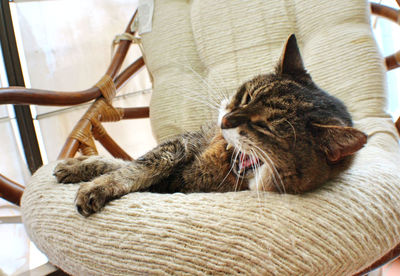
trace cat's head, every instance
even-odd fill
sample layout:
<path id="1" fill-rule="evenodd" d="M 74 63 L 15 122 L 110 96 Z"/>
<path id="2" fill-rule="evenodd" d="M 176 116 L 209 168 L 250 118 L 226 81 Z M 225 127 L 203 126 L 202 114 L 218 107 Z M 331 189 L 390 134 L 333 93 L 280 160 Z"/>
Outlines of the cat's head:
<path id="1" fill-rule="evenodd" d="M 362 132 L 352 127 L 351 117 L 343 103 L 339 100 L 323 91 L 314 83 L 304 67 L 295 36 L 291 35 L 286 43 L 280 60 L 274 73 L 258 76 L 240 86 L 237 91 L 230 100 L 222 103 L 219 118 L 219 123 L 224 137 L 230 145 L 234 146 L 234 157 L 236 161 L 234 168 L 238 175 L 249 179 L 250 189 L 264 190 L 291 193 L 299 193 L 311 190 L 320 185 L 330 178 L 333 172 L 342 161 L 363 147 L 367 140 L 367 136 Z"/>

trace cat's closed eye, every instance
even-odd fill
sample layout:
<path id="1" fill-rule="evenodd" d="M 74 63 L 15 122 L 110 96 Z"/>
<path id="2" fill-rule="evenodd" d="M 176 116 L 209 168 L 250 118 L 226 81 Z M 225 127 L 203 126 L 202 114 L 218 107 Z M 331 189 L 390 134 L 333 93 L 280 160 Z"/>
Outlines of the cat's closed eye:
<path id="1" fill-rule="evenodd" d="M 269 126 L 263 121 L 256 121 L 251 123 L 253 124 L 251 125 L 262 128 L 269 130 Z"/>
<path id="2" fill-rule="evenodd" d="M 241 106 L 243 107 L 247 106 L 249 102 L 250 102 L 252 98 L 249 92 L 247 91 L 246 91 L 243 96 L 241 102 Z"/>
<path id="3" fill-rule="evenodd" d="M 267 135 L 269 135 L 273 134 L 273 132 L 269 126 L 263 121 L 256 121 L 251 123 L 251 127 L 252 127 L 257 131 Z"/>

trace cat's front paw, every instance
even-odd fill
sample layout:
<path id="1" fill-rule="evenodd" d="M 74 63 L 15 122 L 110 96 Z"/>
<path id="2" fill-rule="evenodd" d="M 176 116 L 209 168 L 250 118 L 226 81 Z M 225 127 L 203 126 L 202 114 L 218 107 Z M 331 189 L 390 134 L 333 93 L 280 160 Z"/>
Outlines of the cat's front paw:
<path id="1" fill-rule="evenodd" d="M 92 182 L 82 183 L 77 193 L 75 202 L 78 212 L 83 216 L 87 217 L 94 213 L 98 212 L 108 202 L 110 198 L 108 190 L 105 186 L 98 183 Z"/>
<path id="2" fill-rule="evenodd" d="M 83 169 L 82 166 L 82 162 L 88 158 L 87 156 L 81 156 L 83 157 L 73 158 L 69 158 L 64 160 L 57 164 L 57 165 L 54 170 L 53 174 L 56 178 L 59 183 L 76 183 L 90 180 L 88 174 L 85 174 Z"/>

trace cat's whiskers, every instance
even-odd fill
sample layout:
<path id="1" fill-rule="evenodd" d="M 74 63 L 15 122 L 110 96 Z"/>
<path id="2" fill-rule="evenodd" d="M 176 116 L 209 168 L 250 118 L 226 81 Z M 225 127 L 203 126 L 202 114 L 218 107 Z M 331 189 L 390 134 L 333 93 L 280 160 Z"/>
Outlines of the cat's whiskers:
<path id="1" fill-rule="evenodd" d="M 237 174 L 236 172 L 236 183 L 234 187 L 234 191 L 236 192 L 239 186 L 239 182 L 241 178 L 241 173 L 240 170 Z M 239 159 L 239 163 L 240 161 L 240 153 L 242 152 L 242 148 L 239 146 L 238 152 L 235 158 L 234 166 L 236 165 L 236 161 L 238 157 Z"/>
<path id="2" fill-rule="evenodd" d="M 240 151 L 235 147 L 233 153 L 231 157 L 231 161 L 230 165 L 231 164 L 230 168 L 228 172 L 224 178 L 217 187 L 217 190 L 219 190 L 219 189 L 222 185 L 226 179 L 232 171 L 233 170 L 237 159 L 239 155 Z M 232 157 L 235 155 L 235 158 Z M 236 151 L 236 156 L 235 154 Z"/>
<path id="3" fill-rule="evenodd" d="M 244 152 L 243 151 L 242 145 L 240 143 L 236 144 L 235 142 L 235 149 L 239 150 L 235 158 L 234 166 L 236 165 L 236 161 L 239 156 L 239 164 L 240 162 L 240 153 Z M 239 182 L 242 177 L 241 176 L 241 171 L 240 171 L 236 173 L 236 183 L 234 189 L 235 193 L 236 192 L 239 186 Z M 244 171 L 243 174 L 245 173 Z"/>
<path id="4" fill-rule="evenodd" d="M 218 112 L 222 101 L 223 102 L 224 100 L 228 101 L 230 97 L 228 91 L 224 89 L 225 85 L 225 81 L 218 75 L 214 73 L 213 75 L 209 74 L 209 81 L 212 77 L 213 82 L 208 81 L 195 70 L 190 66 L 186 65 L 191 63 L 186 56 L 186 64 L 178 63 L 180 62 L 175 61 L 175 63 L 192 72 L 192 76 L 190 78 L 196 83 L 200 86 L 207 91 L 211 91 L 213 93 L 207 93 L 208 102 L 204 97 L 204 95 L 197 94 L 197 101 L 213 109 L 216 109 L 210 105 L 217 107 Z M 196 92 L 188 89 L 183 89 L 191 94 L 196 94 Z M 212 119 L 218 118 L 218 114 L 212 114 Z M 219 77 L 220 84 L 216 82 L 215 76 Z M 200 84 L 198 80 L 201 80 Z M 178 87 L 181 89 L 183 87 Z M 193 78 L 196 77 L 197 79 Z"/>
<path id="5" fill-rule="evenodd" d="M 210 98 L 206 98 L 202 95 L 194 93 L 196 91 L 191 90 L 186 88 L 180 87 L 176 85 L 176 88 L 188 92 L 188 95 L 184 94 L 182 94 L 183 97 L 191 101 L 195 101 L 204 105 L 213 110 L 217 111 L 217 113 L 216 115 L 214 111 L 213 115 L 214 117 L 218 115 L 218 113 L 220 106 L 220 102 L 219 102 L 216 100 Z"/>
<path id="6" fill-rule="evenodd" d="M 289 124 L 293 131 L 294 139 L 293 143 L 293 147 L 297 146 L 296 145 L 297 138 L 296 131 L 293 125 L 285 118 L 285 121 Z"/>
<path id="7" fill-rule="evenodd" d="M 210 83 L 214 83 L 216 84 L 215 86 L 219 89 L 217 90 L 221 96 L 221 100 L 225 100 L 224 99 L 228 100 L 230 97 L 229 92 L 225 89 L 225 85 L 226 81 L 219 75 L 218 75 L 214 72 L 213 74 L 209 74 L 209 78 L 212 78 L 213 82 Z M 217 83 L 216 79 L 213 77 L 216 76 L 219 78 L 219 83 Z"/>
<path id="8" fill-rule="evenodd" d="M 256 180 L 257 189 L 258 191 L 258 186 L 260 181 L 262 184 L 262 187 L 264 187 L 262 179 L 260 175 L 260 170 L 261 166 L 259 162 L 257 162 L 252 164 L 254 175 L 254 176 Z M 253 149 L 250 149 L 251 153 L 251 158 L 252 156 L 253 160 L 260 160 L 260 159 L 256 153 Z M 259 182 L 258 179 L 260 180 Z"/>
<path id="9" fill-rule="evenodd" d="M 182 90 L 189 93 L 188 94 L 188 95 L 183 94 L 184 97 L 191 100 L 191 99 L 195 99 L 202 102 L 204 104 L 213 106 L 213 109 L 215 109 L 219 107 L 219 102 L 215 100 L 213 100 L 209 98 L 205 98 L 204 95 L 197 94 L 196 91 L 191 90 L 193 89 L 184 88 L 186 87 L 181 87 L 177 85 L 174 85 L 177 89 Z"/>
<path id="10" fill-rule="evenodd" d="M 257 188 L 256 187 L 257 196 L 259 203 L 261 203 L 260 196 L 260 192 L 258 188 L 259 183 L 258 176 L 259 178 L 259 174 L 258 170 L 260 167 L 259 163 L 252 162 L 252 164 L 251 164 L 254 175 L 255 180 Z M 253 160 L 257 160 L 257 156 L 252 148 L 251 150 L 250 148 L 250 156 Z"/>
<path id="11" fill-rule="evenodd" d="M 269 172 L 272 178 L 272 182 L 275 187 L 279 193 L 285 193 L 285 187 L 281 179 L 280 175 L 277 171 L 275 166 L 274 163 L 270 163 L 269 159 L 268 155 L 266 159 L 262 157 L 261 157 L 263 161 L 267 164 L 268 174 Z M 277 178 L 278 175 L 278 179 Z M 279 179 L 279 181 L 277 180 Z M 265 188 L 264 186 L 263 188 Z"/>
<path id="12" fill-rule="evenodd" d="M 205 80 L 203 76 L 202 76 L 190 66 L 189 66 L 185 64 L 180 64 L 178 61 L 173 62 L 192 72 L 193 76 L 192 75 L 191 78 L 193 80 L 198 84 L 198 82 L 192 77 L 194 76 L 198 78 L 197 79 L 201 81 L 200 86 L 201 86 L 207 91 L 211 91 L 214 93 L 211 95 L 213 98 L 213 100 L 220 101 L 221 101 L 226 97 L 223 93 L 223 92 L 218 89 L 218 87 L 212 87 L 210 83 Z M 221 96 L 219 98 L 215 98 L 216 96 L 217 95 Z M 190 61 L 189 63 L 187 59 L 187 62 L 189 65 Z"/>
<path id="13" fill-rule="evenodd" d="M 204 78 L 197 72 L 192 68 L 188 66 L 186 68 L 190 70 L 202 83 L 206 85 L 206 88 L 204 85 L 200 84 L 205 90 L 213 92 L 211 95 L 209 93 L 209 96 L 215 101 L 220 102 L 225 99 L 227 99 L 229 98 L 228 94 L 224 94 L 228 92 L 226 91 L 221 89 L 219 86 L 215 85 L 214 86 L 212 82 L 209 82 Z M 193 77 L 190 78 L 195 81 L 197 81 L 193 79 Z M 220 87 L 224 87 L 223 85 Z"/>
<path id="14" fill-rule="evenodd" d="M 199 103 L 215 111 L 213 115 L 214 116 L 216 116 L 218 114 L 219 106 L 215 103 L 208 101 L 207 101 L 203 98 L 191 95 L 192 96 L 190 96 L 183 94 L 182 96 L 185 98 L 191 100 L 189 101 L 194 101 Z M 192 92 L 192 91 L 184 89 L 182 89 L 188 92 Z"/>
<path id="15" fill-rule="evenodd" d="M 234 190 L 236 193 L 239 187 L 239 181 L 243 182 L 241 181 L 243 181 L 243 177 L 240 177 L 242 176 L 240 171 L 239 174 L 237 174 L 236 184 L 235 185 Z M 244 173 L 243 171 L 243 176 L 244 176 L 245 171 Z"/>
<path id="16" fill-rule="evenodd" d="M 260 157 L 259 159 L 263 161 L 263 164 L 268 168 L 271 173 L 272 181 L 275 187 L 279 193 L 286 193 L 285 186 L 279 173 L 273 161 L 266 152 L 257 146 L 251 141 L 244 137 L 239 136 L 230 136 L 231 141 L 227 142 L 233 144 L 239 148 L 242 153 L 246 154 L 245 149 L 254 149 L 256 155 Z M 241 176 L 241 171 L 237 172 L 237 177 L 240 178 Z M 264 182 L 262 182 L 263 186 L 262 187 L 265 191 Z"/>
<path id="17" fill-rule="evenodd" d="M 261 194 L 263 194 L 265 200 L 265 193 L 262 193 L 262 191 L 265 191 L 264 187 L 264 183 L 263 179 L 261 175 L 261 167 L 260 163 L 256 163 L 253 169 L 254 172 L 254 176 L 256 180 L 256 189 L 257 197 L 260 208 L 258 208 L 259 216 L 262 217 L 262 210 L 263 202 L 261 196 Z M 258 155 L 255 151 L 254 149 L 250 149 L 253 158 L 260 159 Z M 262 188 L 260 191 L 259 186 L 260 184 Z"/>
<path id="18" fill-rule="evenodd" d="M 189 93 L 189 95 L 193 96 L 197 96 L 201 97 L 201 99 L 205 100 L 204 97 L 206 95 L 201 95 L 197 93 L 196 94 L 196 90 L 186 88 L 186 87 L 180 85 L 174 84 L 171 85 L 176 88 L 178 90 L 183 90 Z M 200 83 L 196 80 L 192 78 L 191 78 L 197 85 L 206 90 L 210 89 L 210 87 L 205 86 L 201 83 Z M 217 99 L 212 99 L 212 102 L 218 105 L 220 98 L 215 98 Z M 214 90 L 211 88 L 212 91 L 216 93 L 215 90 Z"/>
<path id="19" fill-rule="evenodd" d="M 224 97 L 219 90 L 214 89 L 211 85 L 205 85 L 202 83 L 207 83 L 204 79 L 200 79 L 203 81 L 200 83 L 195 79 L 192 76 L 191 78 L 195 83 L 201 87 L 206 91 L 209 92 L 211 91 L 211 93 L 207 93 L 207 95 L 197 95 L 200 96 L 207 96 L 207 97 L 211 102 L 217 104 L 215 105 L 219 106 L 219 104 L 224 98 Z M 193 94 L 193 91 L 192 92 Z"/>
<path id="20" fill-rule="evenodd" d="M 286 193 L 286 191 L 285 186 L 281 177 L 274 163 L 271 158 L 270 158 L 266 152 L 257 146 L 253 144 L 252 146 L 254 147 L 259 154 L 261 159 L 263 160 L 264 164 L 267 164 L 270 169 L 272 173 L 273 182 L 279 193 Z M 279 179 L 279 184 L 276 178 L 277 176 Z"/>

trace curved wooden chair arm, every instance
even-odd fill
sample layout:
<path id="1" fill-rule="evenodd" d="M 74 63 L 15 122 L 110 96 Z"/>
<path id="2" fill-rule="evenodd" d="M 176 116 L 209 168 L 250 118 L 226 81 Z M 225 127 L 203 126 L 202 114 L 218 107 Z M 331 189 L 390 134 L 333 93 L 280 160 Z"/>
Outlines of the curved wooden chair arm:
<path id="1" fill-rule="evenodd" d="M 381 4 L 375 3 L 371 3 L 371 13 L 375 15 L 383 17 L 395 23 L 400 24 L 400 10 L 389 7 Z M 376 269 L 397 258 L 400 256 L 400 243 L 380 259 L 367 268 L 360 272 L 354 275 L 364 275 L 371 271 Z M 400 51 L 398 51 L 390 56 L 385 57 L 385 64 L 388 71 L 395 69 L 400 67 Z M 398 118 L 395 124 L 397 130 L 400 135 L 400 118 Z M 397 3 L 400 7 L 400 0 L 396 0 Z"/>
<path id="2" fill-rule="evenodd" d="M 371 13 L 375 15 L 383 17 L 395 23 L 400 24 L 400 10 L 389 7 L 381 4 L 375 3 L 371 3 Z M 390 70 L 400 67 L 400 52 L 385 57 L 385 64 L 387 69 Z"/>
<path id="3" fill-rule="evenodd" d="M 399 9 L 395 9 L 384 5 L 376 3 L 371 3 L 370 5 L 372 14 L 383 17 L 391 21 L 400 25 L 400 11 Z M 385 64 L 388 71 L 395 69 L 399 67 L 400 67 L 400 50 L 395 53 L 386 57 L 385 58 Z M 400 135 L 400 117 L 396 120 L 395 125 L 397 130 Z M 400 6 L 400 0 L 396 0 L 399 6 Z"/>
<path id="4" fill-rule="evenodd" d="M 7 178 L 1 174 L 0 175 L 0 198 L 3 198 L 10 202 L 15 204 L 18 205 L 20 204 L 20 200 L 22 196 L 23 190 L 24 192 L 24 187 L 17 183 Z"/>
<path id="5" fill-rule="evenodd" d="M 100 97 L 92 105 L 74 128 L 63 147 L 57 159 L 69 158 L 74 156 L 80 147 L 82 147 L 83 153 L 86 155 L 98 154 L 93 142 L 82 142 L 82 139 L 86 139 L 93 140 L 91 136 L 93 130 L 94 137 L 115 157 L 127 160 L 133 160 L 130 156 L 118 146 L 112 138 L 98 125 L 97 128 L 93 128 L 93 124 L 104 111 L 112 109 L 112 106 L 107 105 L 104 97 Z M 145 65 L 143 58 L 140 58 L 129 66 L 116 78 L 115 83 L 109 83 L 113 88 L 109 87 L 105 89 L 113 89 L 117 91 L 137 72 Z M 140 108 L 116 109 L 114 111 L 119 114 L 115 121 L 123 119 L 131 119 L 149 117 L 149 108 L 147 107 Z M 78 132 L 80 136 L 76 136 Z"/>
<path id="6" fill-rule="evenodd" d="M 31 89 L 23 87 L 16 87 L 0 88 L 0 104 L 33 104 L 40 105 L 63 106 L 81 104 L 90 101 L 99 97 L 102 95 L 101 90 L 96 86 L 85 90 L 70 92 L 52 91 L 36 89 Z M 124 70 L 121 74 L 117 76 L 131 44 L 131 41 L 126 40 L 122 40 L 119 44 L 105 75 L 110 76 L 115 82 L 116 87 L 119 88 L 124 85 L 127 80 L 137 71 L 144 66 L 143 58 L 140 58 Z M 136 11 L 130 21 L 125 30 L 125 32 L 134 35 L 133 31 L 131 30 L 131 26 L 137 15 L 137 11 Z"/>
<path id="7" fill-rule="evenodd" d="M 148 118 L 149 116 L 149 107 L 137 107 L 135 108 L 119 108 L 122 110 L 123 114 L 123 119 L 131 119 Z"/>
<path id="8" fill-rule="evenodd" d="M 60 106 L 64 106 L 80 104 L 90 101 L 99 97 L 101 94 L 100 90 L 96 87 L 91 88 L 86 90 L 75 92 L 65 92 L 53 91 L 34 89 L 30 89 L 22 87 L 10 87 L 6 88 L 0 88 L 0 104 L 32 104 L 39 105 Z"/>
<path id="9" fill-rule="evenodd" d="M 133 158 L 126 153 L 105 131 L 99 124 L 96 128 L 100 126 L 100 129 L 96 129 L 95 133 L 95 137 L 104 147 L 106 149 L 114 156 L 112 157 L 119 158 L 125 160 L 133 160 Z M 121 114 L 121 119 L 130 119 L 149 118 L 149 107 L 139 107 L 137 108 L 115 108 Z"/>
<path id="10" fill-rule="evenodd" d="M 80 148 L 84 155 L 98 154 L 93 139 L 97 140 L 115 157 L 127 160 L 133 160 L 107 133 L 101 125 L 101 119 L 105 116 L 105 112 L 110 112 L 114 114 L 114 121 L 120 120 L 126 118 L 134 119 L 135 118 L 140 118 L 144 115 L 148 116 L 149 112 L 148 107 L 127 109 L 127 117 L 125 114 L 125 109 L 115 109 L 109 104 L 117 91 L 145 65 L 143 57 L 140 57 L 117 76 L 116 75 L 120 69 L 123 61 L 131 44 L 131 41 L 121 41 L 110 65 L 102 80 L 94 87 L 99 90 L 102 96 L 98 97 L 72 131 L 60 153 L 58 159 L 73 157 Z M 137 14 L 137 10 L 126 28 L 125 32 L 133 35 L 131 26 Z"/>
<path id="11" fill-rule="evenodd" d="M 397 10 L 393 8 L 381 4 L 375 3 L 371 3 L 370 5 L 372 14 L 384 17 L 396 23 L 398 23 L 398 17 L 399 15 Z"/>
<path id="12" fill-rule="evenodd" d="M 79 104 L 95 100 L 82 118 L 73 129 L 60 153 L 59 158 L 73 157 L 79 149 L 84 154 L 89 155 L 98 153 L 92 139 L 97 139 L 113 156 L 127 160 L 133 160 L 130 156 L 109 136 L 101 125 L 102 121 L 115 121 L 123 119 L 145 118 L 149 116 L 149 107 L 129 108 L 114 108 L 110 103 L 118 90 L 145 65 L 143 58 L 139 58 L 119 74 L 118 74 L 132 42 L 128 40 L 121 40 L 118 46 L 110 64 L 101 80 L 93 87 L 85 90 L 70 92 L 51 91 L 36 89 L 30 89 L 23 87 L 9 87 L 0 89 L 0 104 L 29 104 L 59 106 L 67 106 Z M 0 197 L 18 205 L 23 192 L 24 187 L 1 175 L 0 176 Z M 131 26 L 137 15 L 137 10 L 126 27 L 125 32 L 134 35 Z"/>
<path id="13" fill-rule="evenodd" d="M 32 89 L 23 87 L 14 87 L 0 88 L 0 104 L 31 104 L 53 106 L 65 106 L 81 104 L 90 101 L 99 97 L 102 95 L 101 90 L 96 86 L 85 90 L 72 92 L 52 91 L 36 89 Z M 117 90 L 121 87 L 137 72 L 145 65 L 142 57 L 141 57 L 129 66 L 119 75 L 115 79 L 115 83 Z"/>
<path id="14" fill-rule="evenodd" d="M 122 112 L 122 119 L 132 119 L 149 118 L 149 107 L 137 107 L 135 108 L 119 108 Z M 69 158 L 73 157 L 79 149 L 80 142 L 78 140 L 68 137 L 57 159 L 62 159 Z M 115 143 L 110 137 L 100 141 L 105 148 L 115 157 L 121 158 L 125 160 L 131 160 L 132 158 L 120 150 L 116 148 L 118 147 L 111 145 L 107 145 Z"/>

